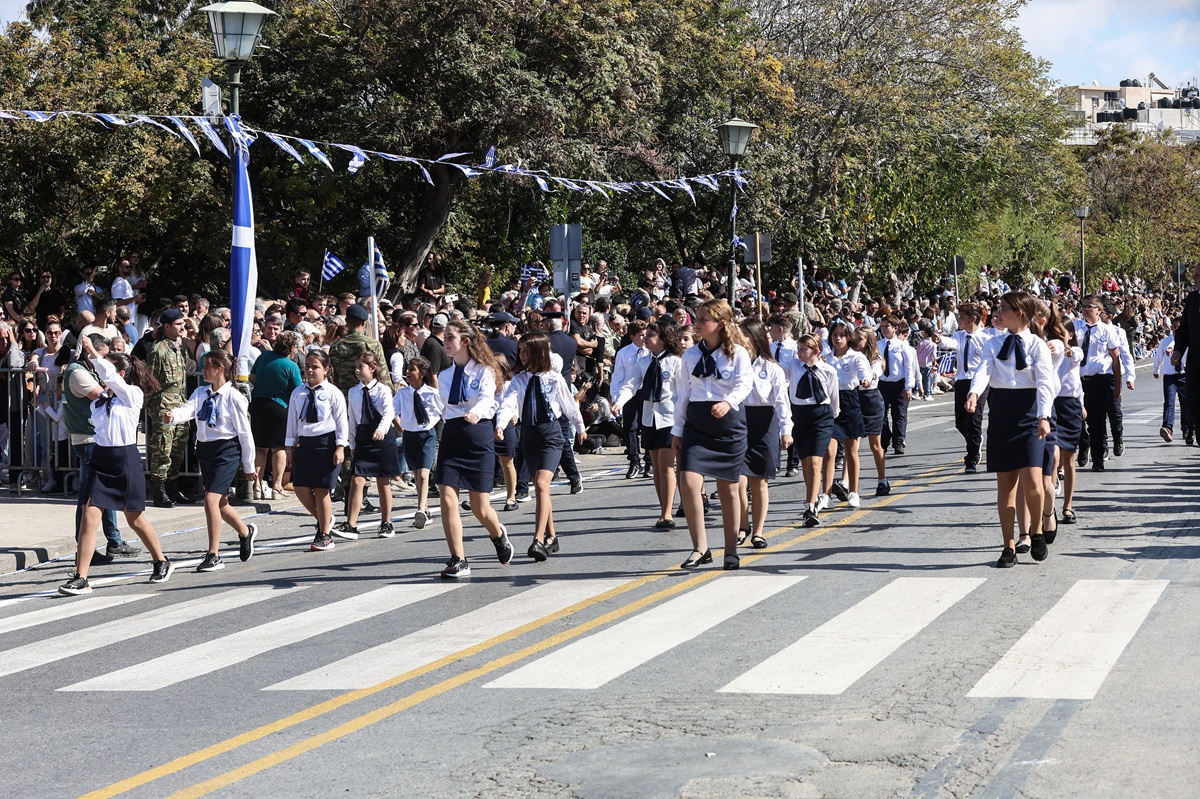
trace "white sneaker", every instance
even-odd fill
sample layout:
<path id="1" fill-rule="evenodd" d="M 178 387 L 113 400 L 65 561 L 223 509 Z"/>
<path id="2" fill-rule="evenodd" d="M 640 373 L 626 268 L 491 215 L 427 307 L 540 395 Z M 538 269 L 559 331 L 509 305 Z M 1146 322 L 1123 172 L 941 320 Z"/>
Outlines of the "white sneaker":
<path id="1" fill-rule="evenodd" d="M 850 492 L 848 496 L 848 503 L 849 507 L 853 508 L 857 508 L 861 506 L 861 501 L 859 495 L 855 492 Z"/>
<path id="2" fill-rule="evenodd" d="M 820 494 L 814 510 L 817 514 L 829 507 L 829 496 L 826 494 Z"/>
<path id="3" fill-rule="evenodd" d="M 274 493 L 273 488 L 267 485 L 263 485 L 261 489 L 261 495 L 263 500 L 274 500 Z"/>
<path id="4" fill-rule="evenodd" d="M 1060 480 L 1056 482 L 1055 495 L 1057 497 L 1063 497 L 1064 488 L 1063 481 Z"/>

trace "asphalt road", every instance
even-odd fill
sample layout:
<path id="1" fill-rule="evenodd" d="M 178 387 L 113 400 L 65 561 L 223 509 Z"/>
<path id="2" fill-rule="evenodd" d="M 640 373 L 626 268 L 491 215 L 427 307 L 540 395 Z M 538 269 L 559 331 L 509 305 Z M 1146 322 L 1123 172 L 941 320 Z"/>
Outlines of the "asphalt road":
<path id="1" fill-rule="evenodd" d="M 65 565 L 0 578 L 0 755 L 5 797 L 294 797 L 309 796 L 520 797 L 948 797 L 1195 796 L 1200 779 L 1200 692 L 1194 672 L 1200 646 L 1194 497 L 1200 450 L 1159 440 L 1160 386 L 1146 374 L 1126 400 L 1127 451 L 1103 475 L 1083 471 L 1075 505 L 1080 524 L 1063 527 L 1047 561 L 997 571 L 1000 542 L 992 477 L 964 475 L 948 400 L 914 404 L 907 454 L 890 462 L 894 495 L 876 500 L 866 479 L 862 509 L 834 508 L 816 529 L 799 528 L 801 481 L 775 482 L 767 551 L 744 551 L 741 572 L 677 569 L 690 547 L 685 529 L 657 533 L 650 482 L 609 474 L 589 481 L 582 495 L 554 492 L 563 551 L 542 565 L 526 559 L 533 505 L 504 516 L 519 556 L 502 568 L 477 523 L 468 525 L 472 578 L 451 585 L 435 578 L 447 554 L 436 519 L 423 531 L 340 544 L 330 553 L 309 553 L 312 523 L 295 512 L 263 520 L 259 555 L 244 565 L 230 552 L 225 570 L 202 575 L 183 568 L 163 587 L 113 566 L 100 570 L 94 595 L 71 599 L 45 596 L 65 577 Z M 181 561 L 202 549 L 199 533 L 167 539 L 168 551 Z M 585 459 L 585 474 L 620 465 L 609 459 Z"/>

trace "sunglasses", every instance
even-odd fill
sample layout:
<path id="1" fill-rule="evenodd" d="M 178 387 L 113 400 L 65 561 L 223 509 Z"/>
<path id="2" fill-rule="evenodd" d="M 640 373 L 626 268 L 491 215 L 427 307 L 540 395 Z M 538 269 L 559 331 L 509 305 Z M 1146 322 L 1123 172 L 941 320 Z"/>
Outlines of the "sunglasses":
<path id="1" fill-rule="evenodd" d="M 20 331 L 23 333 L 36 333 L 38 329 L 31 327 L 27 328 L 24 328 Z"/>

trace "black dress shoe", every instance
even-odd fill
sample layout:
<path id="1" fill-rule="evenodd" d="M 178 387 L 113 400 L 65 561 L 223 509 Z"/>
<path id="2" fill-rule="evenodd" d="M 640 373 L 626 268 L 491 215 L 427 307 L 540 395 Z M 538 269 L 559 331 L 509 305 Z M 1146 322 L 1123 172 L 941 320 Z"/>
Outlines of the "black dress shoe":
<path id="1" fill-rule="evenodd" d="M 1018 542 L 1015 548 L 1015 552 L 1019 554 L 1024 554 L 1030 552 L 1030 544 L 1021 542 L 1026 536 L 1022 535 L 1018 540 Z"/>
<path id="2" fill-rule="evenodd" d="M 548 559 L 549 554 L 543 542 L 539 541 L 535 539 L 531 544 L 527 551 L 528 556 L 537 562 L 542 562 Z"/>
<path id="3" fill-rule="evenodd" d="M 1044 561 L 1048 555 L 1047 541 L 1044 535 L 1040 534 L 1031 536 L 1030 556 L 1036 561 Z"/>
<path id="4" fill-rule="evenodd" d="M 693 550 L 691 555 L 681 564 L 680 568 L 687 569 L 694 569 L 701 565 L 713 563 L 713 559 L 711 549 L 706 549 L 702 554 L 697 550 Z"/>
<path id="5" fill-rule="evenodd" d="M 1005 547 L 1002 553 L 996 564 L 998 568 L 1010 568 L 1016 565 L 1017 561 L 1016 553 L 1013 549 Z"/>
<path id="6" fill-rule="evenodd" d="M 1091 466 L 1091 472 L 1105 472 L 1105 467 L 1103 461 L 1094 461 Z"/>
<path id="7" fill-rule="evenodd" d="M 1087 450 L 1082 448 L 1078 451 L 1077 458 L 1077 465 L 1081 467 L 1087 466 L 1089 458 L 1089 454 Z"/>
<path id="8" fill-rule="evenodd" d="M 893 451 L 896 456 L 905 454 L 905 448 L 903 444 L 895 444 Z"/>
<path id="9" fill-rule="evenodd" d="M 1125 449 L 1123 439 L 1114 442 L 1113 451 L 1113 456 L 1118 457 L 1122 456 Z"/>
<path id="10" fill-rule="evenodd" d="M 797 476 L 798 470 L 794 467 L 788 467 L 785 472 L 785 477 L 789 478 Z"/>
<path id="11" fill-rule="evenodd" d="M 723 561 L 723 569 L 727 571 L 736 570 L 740 569 L 740 556 L 733 554 L 725 554 Z"/>
<path id="12" fill-rule="evenodd" d="M 677 528 L 674 519 L 661 519 L 655 523 L 654 528 L 658 530 L 668 530 Z"/>
<path id="13" fill-rule="evenodd" d="M 545 548 L 548 553 L 559 553 L 560 548 L 557 536 L 545 538 Z"/>

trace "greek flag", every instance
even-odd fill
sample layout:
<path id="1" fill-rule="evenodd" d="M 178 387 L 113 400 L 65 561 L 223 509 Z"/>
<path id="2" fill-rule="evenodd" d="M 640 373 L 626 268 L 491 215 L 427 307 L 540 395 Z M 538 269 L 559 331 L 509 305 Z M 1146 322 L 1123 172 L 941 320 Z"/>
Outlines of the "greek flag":
<path id="1" fill-rule="evenodd" d="M 247 140 L 240 133 L 240 118 L 236 116 L 230 118 L 234 144 L 233 175 L 234 185 L 231 260 L 231 324 L 234 353 L 239 365 L 239 378 L 245 374 L 241 366 L 245 362 L 242 358 L 249 350 L 258 278 L 254 233 L 253 202 L 248 174 L 249 150 Z"/>
<path id="2" fill-rule="evenodd" d="M 390 279 L 381 252 L 376 248 L 374 251 L 374 265 L 375 297 L 381 297 L 385 296 L 390 285 Z"/>
<path id="3" fill-rule="evenodd" d="M 345 263 L 326 248 L 324 255 L 322 269 L 322 280 L 327 282 L 345 269 Z"/>
<path id="4" fill-rule="evenodd" d="M 938 368 L 939 374 L 945 375 L 955 373 L 956 367 L 957 356 L 955 352 L 949 352 L 942 356 L 938 362 Z"/>

